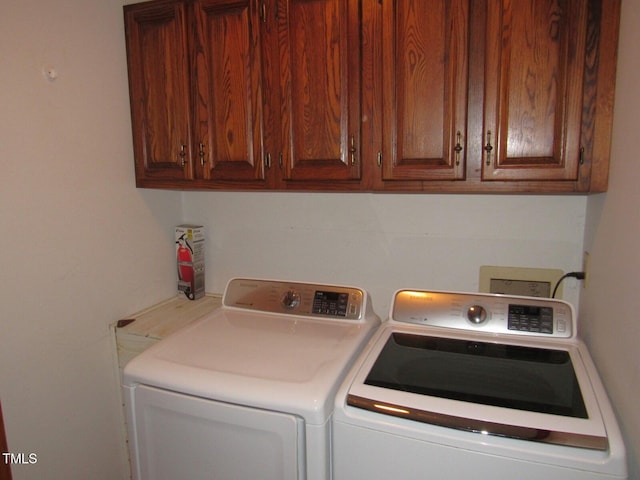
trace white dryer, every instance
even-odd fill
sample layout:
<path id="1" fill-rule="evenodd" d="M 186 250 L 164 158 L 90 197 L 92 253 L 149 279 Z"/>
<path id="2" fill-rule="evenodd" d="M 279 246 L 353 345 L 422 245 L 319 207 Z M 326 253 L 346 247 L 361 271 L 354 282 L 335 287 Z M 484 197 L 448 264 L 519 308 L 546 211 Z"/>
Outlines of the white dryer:
<path id="1" fill-rule="evenodd" d="M 326 480 L 330 475 L 330 431 L 336 391 L 352 363 L 381 321 L 372 311 L 367 293 L 360 288 L 253 279 L 234 279 L 227 284 L 221 308 L 158 343 L 125 366 L 123 380 L 133 477 L 139 480 L 211 479 L 230 480 Z"/>
<path id="2" fill-rule="evenodd" d="M 625 447 L 607 396 L 586 347 L 576 336 L 577 324 L 573 309 L 568 303 L 557 300 L 484 294 L 404 290 L 396 292 L 389 318 L 370 341 L 338 392 L 333 420 L 334 480 L 379 480 L 392 478 L 398 480 L 478 478 L 496 480 L 586 480 L 623 479 L 627 477 Z"/>

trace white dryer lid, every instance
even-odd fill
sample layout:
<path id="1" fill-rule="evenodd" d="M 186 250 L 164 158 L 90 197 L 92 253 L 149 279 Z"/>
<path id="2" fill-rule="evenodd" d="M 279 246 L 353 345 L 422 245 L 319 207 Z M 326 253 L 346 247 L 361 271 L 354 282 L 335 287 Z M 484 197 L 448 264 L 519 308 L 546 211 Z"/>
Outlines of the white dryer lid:
<path id="1" fill-rule="evenodd" d="M 377 317 L 361 322 L 356 322 L 252 312 L 221 308 L 155 345 L 131 361 L 124 370 L 124 384 L 132 387 L 139 383 L 211 399 L 300 415 L 310 423 L 320 424 L 325 422 L 333 409 L 333 398 L 351 363 L 379 323 Z"/>

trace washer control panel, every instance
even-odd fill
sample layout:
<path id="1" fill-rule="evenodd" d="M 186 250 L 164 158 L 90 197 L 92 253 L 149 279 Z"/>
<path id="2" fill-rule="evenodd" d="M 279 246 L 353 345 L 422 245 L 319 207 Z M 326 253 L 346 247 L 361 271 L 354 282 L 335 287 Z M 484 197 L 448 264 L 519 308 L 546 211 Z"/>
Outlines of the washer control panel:
<path id="1" fill-rule="evenodd" d="M 567 302 L 555 299 L 485 294 L 413 290 L 399 290 L 395 295 L 391 313 L 393 321 L 467 330 L 477 330 L 494 333 L 564 338 L 574 337 L 576 330 L 573 309 Z"/>
<path id="2" fill-rule="evenodd" d="M 274 313 L 323 317 L 328 318 L 354 320 L 361 320 L 365 316 L 367 296 L 363 290 L 352 287 L 254 279 L 233 279 L 228 283 L 223 299 L 224 306 Z"/>

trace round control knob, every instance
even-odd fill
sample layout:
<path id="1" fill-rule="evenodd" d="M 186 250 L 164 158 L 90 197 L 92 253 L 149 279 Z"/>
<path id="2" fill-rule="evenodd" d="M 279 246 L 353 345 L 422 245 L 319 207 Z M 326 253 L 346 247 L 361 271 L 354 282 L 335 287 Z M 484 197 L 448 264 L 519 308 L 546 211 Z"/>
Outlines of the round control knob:
<path id="1" fill-rule="evenodd" d="M 480 324 L 484 322 L 487 318 L 487 313 L 485 308 L 480 305 L 473 305 L 468 308 L 467 313 L 467 317 L 469 321 L 475 324 Z"/>
<path id="2" fill-rule="evenodd" d="M 300 304 L 301 298 L 300 294 L 294 290 L 289 290 L 282 295 L 281 303 L 285 309 L 294 309 Z"/>

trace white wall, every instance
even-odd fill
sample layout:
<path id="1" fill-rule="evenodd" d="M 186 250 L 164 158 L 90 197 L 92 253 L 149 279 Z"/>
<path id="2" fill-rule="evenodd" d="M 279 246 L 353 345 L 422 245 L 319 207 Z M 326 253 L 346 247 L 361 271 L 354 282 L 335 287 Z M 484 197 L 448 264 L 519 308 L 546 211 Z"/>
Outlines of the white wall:
<path id="1" fill-rule="evenodd" d="M 36 453 L 36 465 L 13 466 L 14 479 L 124 479 L 126 468 L 118 391 L 108 327 L 111 322 L 174 293 L 172 228 L 181 216 L 180 193 L 135 190 L 134 182 L 121 0 L 2 0 L 0 10 L 0 154 L 2 169 L 0 183 L 0 395 L 11 453 Z M 54 65 L 59 77 L 48 83 L 41 72 L 43 65 Z"/>
<path id="2" fill-rule="evenodd" d="M 636 49 L 640 42 L 640 3 L 624 0 L 622 6 L 612 153 L 609 189 L 607 193 L 589 198 L 585 242 L 592 255 L 589 277 L 582 298 L 581 318 L 586 339 L 616 409 L 627 444 L 630 468 L 630 478 L 640 478 L 640 410 L 637 405 L 640 394 L 640 356 L 638 346 L 640 338 L 640 323 L 638 319 L 638 292 L 640 269 L 640 190 L 637 183 L 640 178 L 640 166 L 638 144 L 638 113 L 640 109 L 640 57 Z"/>
<path id="3" fill-rule="evenodd" d="M 228 278 L 239 275 L 352 284 L 366 288 L 372 295 L 376 312 L 385 318 L 394 290 L 405 287 L 478 291 L 479 266 L 486 265 L 559 268 L 565 271 L 581 269 L 582 263 L 582 237 L 584 229 L 586 197 L 364 194 L 186 192 L 184 196 L 184 218 L 190 221 L 204 223 L 208 231 L 206 261 L 208 290 L 222 291 Z M 579 287 L 575 280 L 569 278 L 564 285 L 564 298 L 577 305 Z"/>

